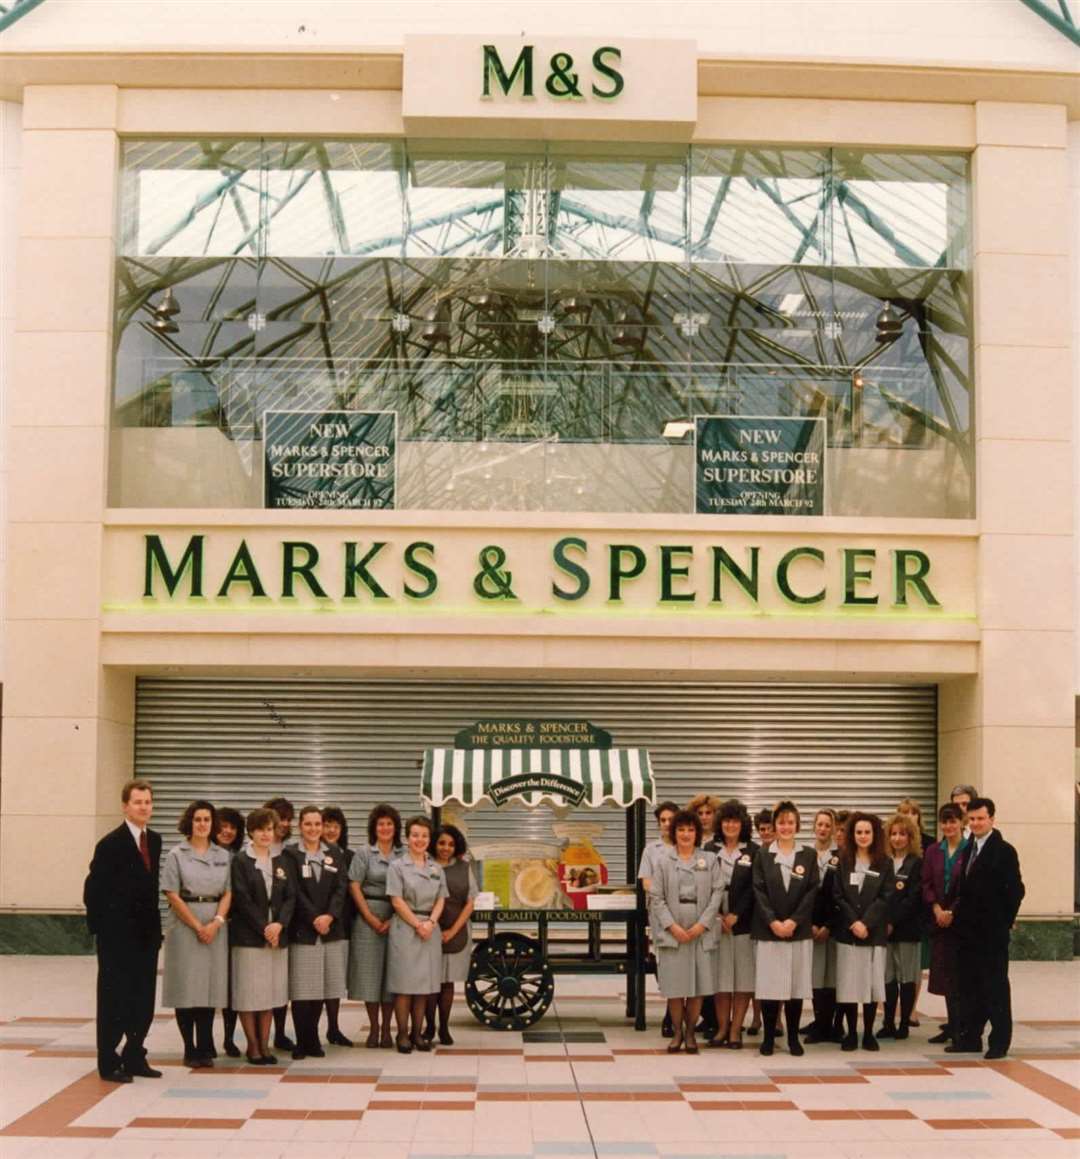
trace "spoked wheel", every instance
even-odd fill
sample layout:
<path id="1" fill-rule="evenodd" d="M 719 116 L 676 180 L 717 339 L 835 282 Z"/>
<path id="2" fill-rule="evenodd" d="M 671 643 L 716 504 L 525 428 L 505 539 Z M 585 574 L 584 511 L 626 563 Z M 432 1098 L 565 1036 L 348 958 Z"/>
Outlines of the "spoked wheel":
<path id="1" fill-rule="evenodd" d="M 548 964 L 542 955 L 539 942 L 522 934 L 511 932 L 503 932 L 477 944 L 473 952 L 469 973 L 465 986 L 466 1001 L 476 1020 L 496 1030 L 519 1030 L 529 1027 L 541 1019 L 550 1005 L 554 995 L 554 979 Z"/>

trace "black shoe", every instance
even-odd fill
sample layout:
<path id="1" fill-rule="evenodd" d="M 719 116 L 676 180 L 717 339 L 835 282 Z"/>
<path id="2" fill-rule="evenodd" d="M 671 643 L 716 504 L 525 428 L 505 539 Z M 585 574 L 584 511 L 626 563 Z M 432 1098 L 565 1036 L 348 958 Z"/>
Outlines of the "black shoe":
<path id="1" fill-rule="evenodd" d="M 934 1045 L 939 1045 L 947 1043 L 951 1041 L 950 1035 L 946 1032 L 942 1031 L 928 1039 L 928 1043 Z"/>
<path id="2" fill-rule="evenodd" d="M 789 1053 L 793 1056 L 800 1057 L 804 1055 L 805 1051 L 802 1043 L 798 1041 L 797 1037 L 793 1036 L 788 1040 Z"/>
<path id="3" fill-rule="evenodd" d="M 297 1061 L 305 1059 L 307 1056 L 307 1052 L 299 1047 L 298 1047 L 291 1052 L 292 1059 Z"/>
<path id="4" fill-rule="evenodd" d="M 909 1027 L 901 1024 L 896 1030 L 894 1036 L 895 1040 L 900 1041 L 908 1039 L 909 1035 Z"/>
<path id="5" fill-rule="evenodd" d="M 877 1039 L 897 1038 L 897 1028 L 893 1025 L 885 1024 L 876 1034 Z"/>
<path id="6" fill-rule="evenodd" d="M 185 1052 L 183 1059 L 183 1065 L 193 1068 L 199 1068 L 202 1064 L 202 1056 L 192 1053 Z"/>
<path id="7" fill-rule="evenodd" d="M 411 1040 L 398 1037 L 396 1044 L 397 1053 L 407 1054 L 411 1054 L 413 1050 L 413 1044 Z"/>
<path id="8" fill-rule="evenodd" d="M 745 1031 L 746 1034 L 752 1037 L 758 1035 L 760 1032 L 761 1028 L 760 1024 L 756 1026 L 752 1024 Z"/>
<path id="9" fill-rule="evenodd" d="M 112 1072 L 98 1075 L 102 1081 L 121 1084 L 134 1082 L 132 1076 L 123 1070 L 117 1070 Z"/>
<path id="10" fill-rule="evenodd" d="M 831 1035 L 823 1035 L 816 1029 L 811 1029 L 805 1036 L 804 1040 L 807 1045 L 811 1045 L 818 1044 L 822 1042 L 831 1041 Z"/>
<path id="11" fill-rule="evenodd" d="M 416 1051 L 421 1052 L 429 1052 L 433 1049 L 431 1040 L 425 1037 L 421 1037 L 413 1040 L 413 1046 Z"/>
<path id="12" fill-rule="evenodd" d="M 276 1055 L 272 1054 L 266 1054 L 261 1057 L 261 1065 L 267 1065 L 269 1066 L 278 1064 L 278 1059 Z"/>
<path id="13" fill-rule="evenodd" d="M 944 1048 L 944 1052 L 952 1054 L 955 1053 L 982 1053 L 983 1049 L 981 1043 L 972 1044 L 964 1043 L 954 1043 Z"/>
<path id="14" fill-rule="evenodd" d="M 228 1057 L 237 1058 L 241 1056 L 242 1052 L 232 1041 L 226 1041 L 224 1044 L 224 1049 L 225 1053 Z"/>
<path id="15" fill-rule="evenodd" d="M 858 1046 L 858 1039 L 855 1034 L 850 1034 L 841 1039 L 841 1050 L 845 1052 L 851 1052 L 856 1050 Z"/>
<path id="16" fill-rule="evenodd" d="M 275 1036 L 273 1044 L 275 1048 L 285 1052 L 294 1051 L 297 1047 L 297 1043 L 286 1035 Z"/>
<path id="17" fill-rule="evenodd" d="M 920 1022 L 913 1018 L 909 1020 L 909 1027 L 920 1028 Z"/>
<path id="18" fill-rule="evenodd" d="M 448 1028 L 446 1027 L 441 1027 L 438 1032 L 439 1043 L 445 1046 L 451 1046 L 454 1044 L 454 1040 Z"/>
<path id="19" fill-rule="evenodd" d="M 864 1050 L 875 1052 L 880 1051 L 880 1047 L 875 1037 L 871 1034 L 864 1034 L 862 1041 L 862 1046 Z"/>
<path id="20" fill-rule="evenodd" d="M 773 1042 L 763 1041 L 758 1048 L 760 1055 L 768 1057 L 773 1055 L 774 1051 Z"/>
<path id="21" fill-rule="evenodd" d="M 325 1058 L 325 1049 L 320 1045 L 316 1044 L 305 1049 L 308 1057 L 321 1058 Z"/>
<path id="22" fill-rule="evenodd" d="M 135 1077 L 150 1078 L 157 1079 L 163 1077 L 163 1072 L 153 1068 L 144 1062 L 140 1067 L 128 1070 L 127 1073 Z"/>
<path id="23" fill-rule="evenodd" d="M 333 1045 L 352 1048 L 354 1043 L 339 1031 L 327 1034 L 327 1042 Z"/>
<path id="24" fill-rule="evenodd" d="M 1000 1060 L 1006 1058 L 1007 1054 L 1007 1049 L 991 1048 L 984 1053 L 984 1058 L 988 1060 Z"/>

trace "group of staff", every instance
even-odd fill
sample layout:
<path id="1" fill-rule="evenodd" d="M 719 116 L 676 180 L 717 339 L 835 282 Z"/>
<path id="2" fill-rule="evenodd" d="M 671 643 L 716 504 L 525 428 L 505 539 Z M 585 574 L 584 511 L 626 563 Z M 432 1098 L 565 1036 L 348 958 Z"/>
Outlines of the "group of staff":
<path id="1" fill-rule="evenodd" d="M 698 1053 L 697 1033 L 706 1032 L 709 1046 L 741 1049 L 744 1019 L 752 1000 L 756 1007 L 751 1032 L 762 1029 L 761 1055 L 772 1055 L 783 1023 L 791 1055 L 803 1055 L 803 1043 L 838 1042 L 844 1051 L 879 1050 L 879 1038 L 907 1039 L 921 980 L 921 945 L 929 933 L 931 950 L 930 991 L 946 998 L 948 1022 L 931 1042 L 951 1043 L 946 1051 L 973 1051 L 988 1017 L 992 1024 L 990 1057 L 1003 1057 L 1009 1043 L 1007 956 L 989 972 L 978 952 L 963 970 L 963 945 L 978 944 L 983 923 L 974 898 L 989 876 L 982 873 L 970 887 L 960 930 L 953 924 L 964 876 L 993 826 L 993 802 L 960 785 L 939 813 L 940 841 L 921 832 L 919 804 L 907 797 L 885 823 L 872 812 L 819 809 L 814 816 L 812 845 L 797 841 L 802 818 L 796 805 L 786 800 L 754 816 L 760 843 L 752 841 L 752 819 L 743 803 L 700 794 L 682 808 L 668 800 L 654 810 L 661 836 L 645 849 L 638 871 L 646 892 L 660 988 L 669 1005 L 665 1025 L 669 1052 Z M 1006 940 L 1023 894 L 1018 866 L 1000 878 L 1009 882 L 1000 906 Z M 967 806 L 974 804 L 989 820 L 977 847 L 963 830 Z M 970 986 L 987 976 L 983 998 L 965 1015 L 959 989 L 966 973 Z M 813 1020 L 800 1029 L 804 1001 L 813 1002 Z M 874 1033 L 879 1002 L 884 1007 L 884 1025 Z"/>
<path id="2" fill-rule="evenodd" d="M 295 1058 L 324 1057 L 318 1026 L 325 1007 L 328 1043 L 353 1046 L 339 1026 L 340 1002 L 345 996 L 365 1003 L 370 1024 L 366 1047 L 429 1051 L 436 1033 L 443 1044 L 453 1044 L 449 1026 L 455 983 L 466 978 L 471 950 L 470 918 L 477 890 L 462 831 L 448 824 L 435 831 L 429 817 L 415 816 L 405 823 L 392 805 L 378 804 L 368 818 L 366 844 L 350 849 L 346 817 L 338 806 L 303 806 L 297 815 L 288 799 L 278 797 L 246 815 L 197 799 L 186 808 L 178 827 L 183 839 L 164 857 L 159 884 L 173 915 L 164 939 L 163 1005 L 174 1008 L 188 1066 L 211 1067 L 216 1053 L 212 1032 L 215 1009 L 223 1009 L 225 1053 L 240 1056 L 234 1037 L 237 1018 L 247 1038 L 246 1060 L 256 1066 L 276 1063 L 270 1044 Z M 286 1034 L 286 1011 L 291 1002 L 295 1041 Z M 290 835 L 295 815 L 299 834 Z"/>

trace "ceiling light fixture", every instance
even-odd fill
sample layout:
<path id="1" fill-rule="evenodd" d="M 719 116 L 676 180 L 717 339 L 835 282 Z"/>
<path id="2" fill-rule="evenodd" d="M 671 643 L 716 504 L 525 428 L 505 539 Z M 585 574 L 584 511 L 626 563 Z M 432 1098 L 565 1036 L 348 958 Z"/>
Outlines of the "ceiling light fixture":
<path id="1" fill-rule="evenodd" d="M 904 321 L 902 316 L 894 311 L 890 302 L 886 302 L 884 307 L 877 317 L 875 323 L 877 341 L 882 343 L 896 340 L 902 334 Z"/>

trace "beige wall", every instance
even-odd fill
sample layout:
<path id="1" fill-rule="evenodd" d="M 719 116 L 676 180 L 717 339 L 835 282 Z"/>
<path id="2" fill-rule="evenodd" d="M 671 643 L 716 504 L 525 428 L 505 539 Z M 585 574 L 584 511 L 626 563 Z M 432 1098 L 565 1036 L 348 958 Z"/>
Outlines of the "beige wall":
<path id="1" fill-rule="evenodd" d="M 557 623 L 546 613 L 478 618 L 451 604 L 432 615 L 329 617 L 278 609 L 271 613 L 102 610 L 102 602 L 126 603 L 141 579 L 140 536 L 150 524 L 178 533 L 200 527 L 269 544 L 289 524 L 263 512 L 106 512 L 110 334 L 117 131 L 227 131 L 252 132 L 256 122 L 269 132 L 345 131 L 343 119 L 320 116 L 320 96 L 268 93 L 207 101 L 184 92 L 120 94 L 111 86 L 27 89 L 19 255 L 22 271 L 14 344 L 15 382 L 9 404 L 11 468 L 0 905 L 53 909 L 77 906 L 84 862 L 95 836 L 115 818 L 117 786 L 131 767 L 134 671 L 458 673 L 484 671 L 531 676 L 589 672 L 709 679 L 731 676 L 940 680 L 942 783 L 972 779 L 999 800 L 1002 827 L 1019 846 L 1029 887 L 1025 913 L 1044 915 L 1071 911 L 1073 659 L 1070 352 L 1067 309 L 1047 309 L 1067 292 L 1065 116 L 1062 108 L 989 105 L 943 109 L 932 144 L 975 147 L 976 353 L 980 481 L 978 522 L 923 521 L 919 527 L 868 520 L 711 522 L 705 531 L 687 517 L 656 516 L 606 522 L 600 517 L 465 517 L 396 513 L 397 535 L 424 529 L 460 541 L 463 559 L 497 531 L 516 544 L 576 531 L 599 538 L 616 531 L 640 539 L 817 536 L 831 549 L 848 540 L 895 544 L 898 534 L 920 535 L 950 555 L 950 600 L 964 612 L 959 620 L 928 617 L 677 618 L 639 614 L 619 619 L 602 609 Z M 803 102 L 786 140 L 853 140 L 919 147 L 930 132 L 925 106 L 877 105 L 872 119 L 855 101 Z M 401 118 L 391 93 L 355 94 L 347 131 L 360 131 L 366 107 L 378 132 Z M 46 826 L 72 854 L 47 876 L 36 869 L 33 839 Z M 772 101 L 727 104 L 737 123 L 777 114 Z M 318 513 L 303 528 L 340 539 L 345 529 Z M 80 158 L 79 180 L 72 181 L 72 156 Z"/>

